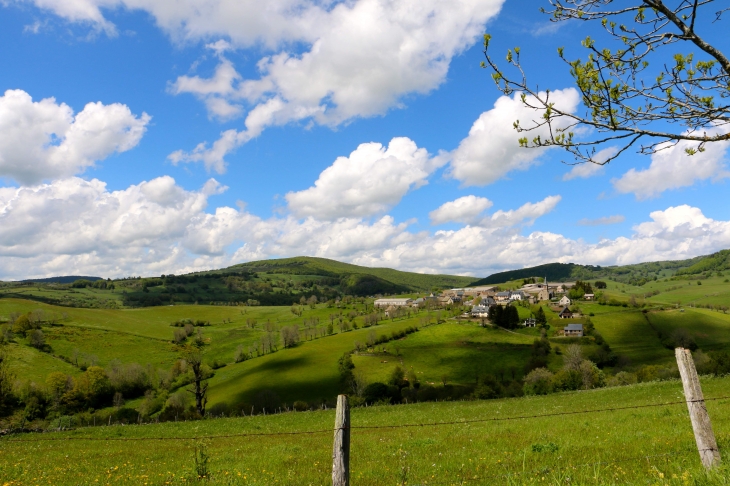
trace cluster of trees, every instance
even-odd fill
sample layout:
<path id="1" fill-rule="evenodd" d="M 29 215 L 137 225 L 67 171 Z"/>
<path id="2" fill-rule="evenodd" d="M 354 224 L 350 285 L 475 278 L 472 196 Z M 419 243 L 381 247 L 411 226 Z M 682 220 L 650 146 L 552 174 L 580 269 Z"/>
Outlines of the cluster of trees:
<path id="1" fill-rule="evenodd" d="M 114 360 L 105 368 L 94 365 L 90 366 L 81 374 L 74 376 L 59 372 L 51 372 L 44 382 L 17 381 L 9 369 L 6 351 L 0 347 L 0 415 L 6 416 L 11 415 L 20 422 L 40 420 L 50 420 L 72 414 L 94 415 L 95 410 L 113 406 L 114 410 L 105 414 L 104 419 L 134 421 L 157 414 L 161 420 L 201 417 L 205 414 L 207 380 L 212 374 L 210 367 L 203 363 L 202 347 L 192 345 L 181 349 L 181 358 L 168 370 L 156 369 L 150 365 L 144 367 L 136 363 L 124 364 Z M 123 407 L 126 399 L 145 397 L 141 404 L 136 410 Z"/>
<path id="2" fill-rule="evenodd" d="M 507 329 L 515 329 L 519 327 L 520 321 L 519 314 L 517 308 L 511 305 L 504 306 L 494 305 L 489 308 L 488 315 L 489 321 L 494 324 Z"/>
<path id="3" fill-rule="evenodd" d="M 110 280 L 112 279 L 91 281 L 87 279 L 78 279 L 71 283 L 71 288 L 86 288 L 107 289 L 111 290 L 115 289 L 115 284 Z"/>
<path id="4" fill-rule="evenodd" d="M 590 283 L 585 281 L 578 280 L 572 288 L 568 292 L 568 297 L 573 300 L 582 299 L 585 294 L 593 294 L 594 292 L 592 287 Z"/>
<path id="5" fill-rule="evenodd" d="M 603 387 L 606 383 L 604 374 L 593 362 L 584 358 L 580 345 L 572 344 L 566 348 L 563 354 L 564 362 L 563 368 L 556 373 L 553 373 L 545 367 L 533 369 L 524 379 L 524 385 L 523 390 L 526 395 L 542 395 L 557 391 L 563 391 Z"/>

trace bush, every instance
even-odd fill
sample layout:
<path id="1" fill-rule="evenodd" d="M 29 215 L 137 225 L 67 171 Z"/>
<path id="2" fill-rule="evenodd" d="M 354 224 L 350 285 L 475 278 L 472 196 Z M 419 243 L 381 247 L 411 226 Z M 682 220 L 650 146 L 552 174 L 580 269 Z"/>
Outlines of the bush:
<path id="1" fill-rule="evenodd" d="M 292 408 L 296 411 L 301 412 L 309 410 L 309 407 L 307 403 L 302 401 L 295 401 L 293 404 Z"/>
<path id="2" fill-rule="evenodd" d="M 546 368 L 539 368 L 531 371 L 524 379 L 524 383 L 523 390 L 525 395 L 545 395 L 553 391 L 553 373 Z"/>
<path id="3" fill-rule="evenodd" d="M 366 403 L 371 404 L 385 400 L 390 401 L 390 392 L 389 388 L 385 383 L 376 382 L 368 385 L 365 389 L 363 395 Z"/>
<path id="4" fill-rule="evenodd" d="M 636 375 L 633 373 L 623 371 L 618 373 L 612 377 L 608 381 L 608 386 L 624 386 L 629 385 L 636 384 L 638 380 Z"/>

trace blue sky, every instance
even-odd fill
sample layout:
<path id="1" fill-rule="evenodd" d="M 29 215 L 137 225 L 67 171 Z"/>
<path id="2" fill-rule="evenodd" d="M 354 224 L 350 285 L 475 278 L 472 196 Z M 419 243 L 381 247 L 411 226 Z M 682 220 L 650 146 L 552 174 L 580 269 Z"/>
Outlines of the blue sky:
<path id="1" fill-rule="evenodd" d="M 730 224 L 725 143 L 689 160 L 679 149 L 654 157 L 629 153 L 588 177 L 570 177 L 569 155 L 560 151 L 533 152 L 519 149 L 511 121 L 526 116 L 519 102 L 502 96 L 482 68 L 481 33 L 493 33 L 493 51 L 499 60 L 508 47 L 520 46 L 532 82 L 556 92 L 559 102 L 582 111 L 566 68 L 557 63 L 556 47 L 565 45 L 570 57 L 581 55 L 580 40 L 592 33 L 590 24 L 551 25 L 537 9 L 547 2 L 507 0 L 302 1 L 26 0 L 0 6 L 0 130 L 0 280 L 76 273 L 109 277 L 184 272 L 273 257 L 315 255 L 371 266 L 483 276 L 498 270 L 558 261 L 606 265 L 691 257 L 730 247 Z M 721 23 L 703 23 L 706 37 L 727 52 Z"/>

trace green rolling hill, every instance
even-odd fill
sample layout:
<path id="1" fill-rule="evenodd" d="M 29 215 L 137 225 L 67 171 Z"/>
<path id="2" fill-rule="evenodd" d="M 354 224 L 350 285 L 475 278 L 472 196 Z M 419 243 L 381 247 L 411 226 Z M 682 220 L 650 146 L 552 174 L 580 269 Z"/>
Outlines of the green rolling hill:
<path id="1" fill-rule="evenodd" d="M 482 279 L 470 282 L 470 286 L 498 284 L 510 281 L 534 277 L 546 278 L 550 281 L 560 281 L 602 279 L 607 279 L 623 283 L 642 286 L 649 281 L 676 276 L 694 276 L 698 277 L 707 276 L 712 273 L 730 270 L 730 250 L 723 250 L 711 255 L 701 256 L 686 260 L 650 262 L 630 265 L 604 267 L 569 263 L 553 263 L 496 273 Z"/>

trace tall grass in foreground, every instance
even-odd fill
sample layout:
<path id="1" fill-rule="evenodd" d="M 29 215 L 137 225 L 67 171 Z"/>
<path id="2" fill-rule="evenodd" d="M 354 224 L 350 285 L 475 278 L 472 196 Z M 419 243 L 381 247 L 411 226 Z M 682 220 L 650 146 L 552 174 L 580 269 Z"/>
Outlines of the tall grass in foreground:
<path id="1" fill-rule="evenodd" d="M 701 467 L 686 406 L 681 404 L 601 412 L 525 419 L 411 427 L 356 429 L 362 427 L 478 420 L 558 413 L 683 401 L 681 382 L 673 381 L 517 399 L 468 402 L 447 402 L 352 409 L 352 485 L 454 484 L 730 484 L 730 471 L 726 466 L 708 477 Z M 14 436 L 0 440 L 0 484 L 16 485 L 167 484 L 258 484 L 317 485 L 329 483 L 334 410 L 135 426 L 84 428 L 68 432 Z M 730 448 L 730 399 L 706 402 L 726 465 Z M 730 377 L 702 379 L 706 398 L 730 396 Z M 278 433 L 298 431 L 322 431 L 314 434 L 213 438 L 201 442 L 192 438 L 217 435 Z M 40 441 L 82 437 L 127 439 L 178 438 L 173 440 L 97 441 L 72 440 Z M 196 472 L 201 470 L 201 451 L 205 457 L 206 479 L 198 479 Z M 30 442 L 10 442 L 21 438 Z"/>

